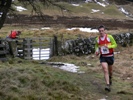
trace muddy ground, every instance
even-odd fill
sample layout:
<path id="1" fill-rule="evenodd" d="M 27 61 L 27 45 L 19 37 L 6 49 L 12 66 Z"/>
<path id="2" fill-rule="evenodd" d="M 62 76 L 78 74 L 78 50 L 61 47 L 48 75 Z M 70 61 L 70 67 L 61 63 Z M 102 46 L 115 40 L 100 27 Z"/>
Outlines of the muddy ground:
<path id="1" fill-rule="evenodd" d="M 6 23 L 6 24 L 19 25 L 40 25 L 48 27 L 52 26 L 56 27 L 54 26 L 73 27 L 89 27 L 94 28 L 102 24 L 103 25 L 104 25 L 109 29 L 115 29 L 119 28 L 128 29 L 132 29 L 133 27 L 133 20 L 127 20 L 111 19 L 101 19 L 95 18 L 95 19 L 87 17 L 74 17 L 58 16 L 48 16 L 46 15 L 41 17 L 35 16 L 20 15 L 18 16 L 11 16 L 7 18 Z"/>

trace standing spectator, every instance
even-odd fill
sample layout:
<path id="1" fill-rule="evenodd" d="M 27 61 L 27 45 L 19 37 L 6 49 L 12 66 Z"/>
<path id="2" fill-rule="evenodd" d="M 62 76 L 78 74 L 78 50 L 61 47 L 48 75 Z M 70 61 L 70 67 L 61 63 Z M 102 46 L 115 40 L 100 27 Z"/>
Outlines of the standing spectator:
<path id="1" fill-rule="evenodd" d="M 9 54 L 13 55 L 13 52 L 16 52 L 11 49 L 13 48 L 17 45 L 18 41 L 18 37 L 21 33 L 21 31 L 18 31 L 14 30 L 12 31 L 11 32 L 7 37 L 6 36 L 5 43 L 7 54 L 9 53 Z M 13 44 L 15 46 L 10 46 Z"/>
<path id="2" fill-rule="evenodd" d="M 114 53 L 113 55 L 114 50 L 113 49 L 117 47 L 117 46 L 116 42 L 112 36 L 113 35 L 106 34 L 105 29 L 106 28 L 102 25 L 98 27 L 99 35 L 96 39 L 95 49 L 96 51 L 95 53 L 97 56 L 100 55 L 100 62 L 102 66 L 103 70 L 106 83 L 106 85 L 105 90 L 107 91 L 111 91 L 111 88 L 110 87 L 112 83 L 112 70 L 113 66 L 112 66 L 114 62 Z"/>

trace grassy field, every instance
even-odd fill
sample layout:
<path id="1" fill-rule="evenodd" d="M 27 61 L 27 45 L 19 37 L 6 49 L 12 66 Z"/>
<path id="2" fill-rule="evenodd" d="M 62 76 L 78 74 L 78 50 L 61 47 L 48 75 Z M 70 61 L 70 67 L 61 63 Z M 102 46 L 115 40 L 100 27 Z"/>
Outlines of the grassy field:
<path id="1" fill-rule="evenodd" d="M 105 84 L 102 69 L 100 65 L 98 57 L 96 57 L 93 54 L 79 57 L 74 55 L 58 56 L 53 57 L 46 61 L 25 60 L 15 57 L 17 58 L 11 58 L 6 62 L 0 62 L 0 99 L 3 100 L 100 100 L 104 99 L 109 100 L 132 100 L 133 96 L 133 53 L 132 51 L 133 47 L 125 48 L 118 46 L 118 48 L 114 50 L 116 51 L 120 51 L 120 54 L 116 54 L 115 57 L 115 62 L 114 67 L 112 91 L 109 93 L 105 92 L 104 89 Z M 75 38 L 79 36 L 79 35 L 83 37 L 94 36 L 98 35 L 97 33 L 93 34 L 84 32 L 80 32 L 79 30 L 69 31 L 67 31 L 64 29 L 38 30 L 37 31 L 29 30 L 24 27 L 14 27 L 4 25 L 6 26 L 1 29 L 0 35 L 1 37 L 5 37 L 8 32 L 13 29 L 21 30 L 22 32 L 21 38 L 22 37 L 26 37 L 43 36 L 47 37 L 48 36 L 52 36 L 55 34 L 59 36 L 63 35 L 65 39 L 66 38 Z M 42 62 L 63 62 L 75 64 L 75 65 L 80 66 L 80 70 L 86 72 L 84 73 L 75 73 L 64 71 L 60 69 L 52 67 L 51 65 L 43 64 L 39 64 Z M 113 30 L 108 32 L 114 34 L 120 32 L 124 32 L 122 31 L 124 30 Z M 127 29 L 123 31 L 128 31 Z M 74 37 L 71 36 L 74 35 Z"/>
<path id="2" fill-rule="evenodd" d="M 104 91 L 105 83 L 104 78 L 101 66 L 99 62 L 99 58 L 93 54 L 79 57 L 74 55 L 59 56 L 55 56 L 45 61 L 26 60 L 18 58 L 17 57 L 13 58 L 9 57 L 7 62 L 0 62 L 0 100 L 132 100 L 133 96 L 133 50 L 132 52 L 133 46 L 125 48 L 118 46 L 114 51 L 120 51 L 120 53 L 115 55 L 115 62 L 114 67 L 113 80 L 112 91 L 109 93 Z M 97 32 L 92 34 L 93 33 L 82 32 L 78 30 L 69 31 L 62 27 L 60 28 L 54 27 L 49 30 L 30 30 L 30 28 L 41 28 L 38 26 L 20 26 L 5 25 L 0 31 L 0 37 L 5 38 L 9 34 L 11 30 L 19 30 L 23 33 L 19 36 L 22 37 L 52 37 L 56 35 L 65 39 L 74 39 L 80 36 L 84 38 L 92 36 L 98 36 Z M 83 16 L 107 18 L 119 18 L 125 19 L 124 15 L 118 12 L 118 10 L 115 6 L 111 5 L 105 9 L 102 7 L 95 4 L 82 4 L 81 10 L 79 7 L 75 7 L 69 4 L 65 3 L 60 3 L 73 12 L 69 13 L 64 11 L 63 14 L 69 16 L 67 15 L 76 16 Z M 53 67 L 50 65 L 45 64 L 41 64 L 41 62 L 58 62 L 71 63 L 76 65 L 80 67 L 80 70 L 86 73 L 74 73 L 62 70 L 58 68 Z M 52 16 L 60 15 L 63 13 L 59 9 L 55 7 L 51 7 L 50 9 L 45 8 L 44 13 Z M 121 33 L 125 32 L 129 32 L 129 29 L 120 29 L 116 30 L 109 30 L 108 33 L 113 34 Z M 101 11 L 95 14 L 91 14 L 91 9 L 100 9 Z M 18 13 L 25 14 L 29 14 L 29 11 L 20 12 Z M 102 12 L 106 13 L 103 15 L 100 13 Z M 112 15 L 112 12 L 115 12 L 115 15 Z M 28 6 L 30 10 L 32 8 Z"/>
<path id="3" fill-rule="evenodd" d="M 80 66 L 80 69 L 86 73 L 73 73 L 61 70 L 62 69 L 55 68 L 51 66 L 43 64 L 41 64 L 37 61 L 26 61 L 22 59 L 17 58 L 9 59 L 9 61 L 5 62 L 1 62 L 0 67 L 0 81 L 1 79 L 0 88 L 1 88 L 0 93 L 0 98 L 3 100 L 39 100 L 37 99 L 46 100 L 95 100 L 93 99 L 99 100 L 105 98 L 111 100 L 117 99 L 118 100 L 132 100 L 133 94 L 133 88 L 132 90 L 133 82 L 133 75 L 132 77 L 133 71 L 133 61 L 132 63 L 133 57 L 132 59 L 133 53 L 131 52 L 129 53 L 125 48 L 121 48 L 121 53 L 117 55 L 115 55 L 116 60 L 114 68 L 114 70 L 112 90 L 110 93 L 105 92 L 104 89 L 105 84 L 104 81 L 102 70 L 97 57 L 91 57 L 94 55 L 90 55 L 78 57 L 74 55 L 63 56 L 53 57 L 47 61 L 50 62 L 63 62 L 72 63 L 78 66 Z M 92 66 L 87 65 L 92 63 Z M 131 46 L 130 51 L 132 48 Z"/>
<path id="4" fill-rule="evenodd" d="M 74 64 L 81 67 L 79 68 L 84 71 L 86 72 L 84 73 L 73 73 L 61 70 L 62 69 L 55 68 L 51 66 L 43 64 L 39 64 L 39 62 L 37 61 L 27 61 L 20 59 L 17 58 L 9 59 L 9 61 L 4 63 L 1 62 L 0 69 L 0 81 L 1 79 L 0 88 L 1 88 L 0 93 L 0 98 L 3 100 L 39 100 L 37 99 L 46 100 L 95 100 L 93 99 L 99 100 L 105 98 L 111 100 L 117 99 L 118 100 L 132 100 L 133 94 L 132 84 L 133 76 L 132 77 L 133 69 L 133 64 L 131 54 L 133 55 L 133 53 L 129 54 L 127 50 L 124 49 L 126 48 L 121 48 L 121 54 L 115 55 L 116 60 L 114 68 L 114 75 L 113 79 L 112 92 L 108 93 L 104 91 L 104 87 L 105 85 L 101 67 L 99 63 L 97 56 L 93 58 L 92 55 L 78 57 L 74 55 L 73 55 L 54 57 L 48 60 L 48 61 L 73 63 Z M 123 52 L 125 54 L 126 52 L 126 55 L 122 56 Z M 89 66 L 88 64 L 92 64 L 94 66 Z"/>

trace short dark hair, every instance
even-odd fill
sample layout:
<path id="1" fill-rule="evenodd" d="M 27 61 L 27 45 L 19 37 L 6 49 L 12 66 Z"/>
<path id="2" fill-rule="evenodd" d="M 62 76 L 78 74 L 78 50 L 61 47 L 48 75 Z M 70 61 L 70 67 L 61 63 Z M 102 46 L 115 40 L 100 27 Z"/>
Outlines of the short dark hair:
<path id="1" fill-rule="evenodd" d="M 99 31 L 100 28 L 104 28 L 105 30 L 105 26 L 104 25 L 100 25 L 98 28 Z"/>

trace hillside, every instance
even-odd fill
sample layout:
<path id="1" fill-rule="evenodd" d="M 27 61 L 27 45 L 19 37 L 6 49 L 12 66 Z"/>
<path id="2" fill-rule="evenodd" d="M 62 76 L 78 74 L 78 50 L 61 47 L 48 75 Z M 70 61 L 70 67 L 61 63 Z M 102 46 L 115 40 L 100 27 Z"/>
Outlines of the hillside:
<path id="1" fill-rule="evenodd" d="M 133 46 L 129 46 L 125 47 L 118 46 L 115 50 L 116 54 L 115 55 L 115 61 L 113 69 L 113 83 L 111 87 L 111 92 L 107 92 L 104 90 L 105 86 L 105 82 L 104 77 L 101 66 L 99 62 L 99 57 L 97 57 L 93 54 L 86 55 L 80 56 L 73 55 L 57 56 L 52 57 L 46 61 L 42 60 L 43 61 L 31 60 L 25 60 L 17 57 L 13 58 L 7 56 L 9 61 L 3 62 L 0 61 L 0 100 L 132 100 L 133 98 Z M 20 15 L 17 16 L 13 14 L 9 14 L 9 15 L 4 26 L 0 31 L 0 37 L 4 39 L 8 33 L 12 30 L 20 30 L 22 33 L 20 37 L 26 38 L 27 37 L 52 37 L 56 34 L 59 38 L 62 37 L 65 39 L 69 39 L 76 38 L 80 36 L 85 38 L 87 37 L 98 36 L 98 33 L 94 33 L 82 32 L 77 29 L 70 31 L 66 30 L 66 27 L 87 27 L 96 28 L 99 24 L 103 24 L 109 29 L 107 32 L 112 34 L 129 32 L 133 32 L 133 21 L 131 17 L 126 17 L 126 15 L 119 11 L 118 6 L 121 6 L 127 9 L 131 12 L 133 12 L 131 4 L 121 5 L 111 4 L 106 7 L 101 6 L 94 2 L 90 3 L 85 3 L 79 4 L 84 7 L 77 6 L 67 3 L 59 2 L 59 4 L 66 6 L 71 12 L 62 11 L 56 7 L 52 7 L 43 9 L 44 11 L 43 21 L 39 18 L 35 12 L 31 13 L 30 11 L 31 9 L 30 5 L 26 8 L 27 10 L 15 12 Z M 61 69 L 61 63 L 66 63 L 73 64 L 78 66 L 78 72 L 72 72 L 65 70 Z M 57 66 L 50 65 L 49 62 L 54 63 L 62 62 Z M 49 29 L 40 29 L 45 26 L 52 28 Z M 91 13 L 92 11 L 96 11 L 99 10 L 101 11 Z M 30 30 L 34 28 L 37 30 Z M 73 66 L 69 66 L 70 69 Z M 24 6 L 19 4 L 17 5 Z M 104 12 L 104 14 L 101 13 Z"/>
<path id="2" fill-rule="evenodd" d="M 39 2 L 37 5 L 41 5 L 43 14 L 40 18 L 35 12 L 31 13 L 32 8 L 29 6 L 28 6 L 25 8 L 24 9 L 22 4 L 16 3 L 19 6 L 14 6 L 14 10 L 15 9 L 18 11 L 15 13 L 19 14 L 17 16 L 15 15 L 7 15 L 9 16 L 6 21 L 6 24 L 10 24 L 14 25 L 18 24 L 19 25 L 34 25 L 34 24 L 48 27 L 52 27 L 56 26 L 56 27 L 60 26 L 67 27 L 89 27 L 93 28 L 99 25 L 99 24 L 103 24 L 109 28 L 110 29 L 124 28 L 128 29 L 132 29 L 133 25 L 132 18 L 133 20 L 132 12 L 133 14 L 133 10 L 132 3 L 130 3 L 122 5 L 118 5 L 114 3 L 107 3 L 107 1 L 98 2 L 98 1 L 96 2 L 91 2 L 83 3 L 83 2 L 78 4 L 72 3 L 61 2 L 57 2 L 57 4 L 65 8 L 66 9 L 62 10 L 57 7 L 51 6 L 47 7 L 43 7 Z"/>

